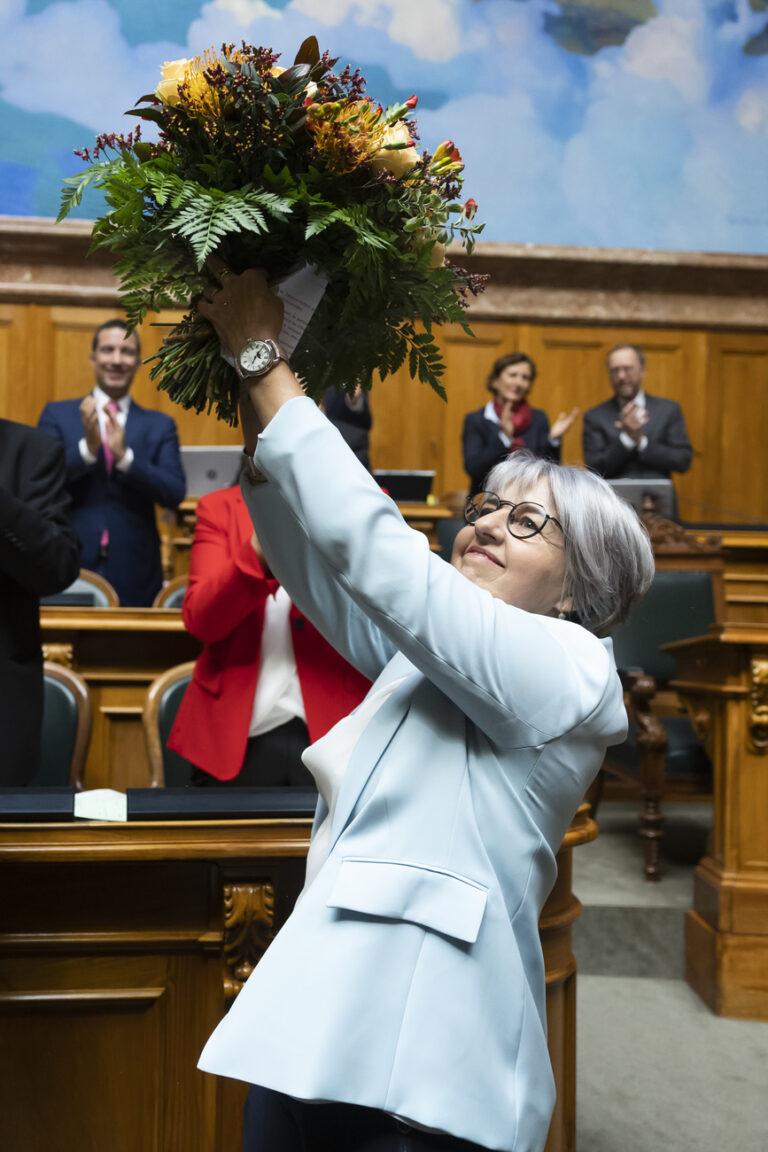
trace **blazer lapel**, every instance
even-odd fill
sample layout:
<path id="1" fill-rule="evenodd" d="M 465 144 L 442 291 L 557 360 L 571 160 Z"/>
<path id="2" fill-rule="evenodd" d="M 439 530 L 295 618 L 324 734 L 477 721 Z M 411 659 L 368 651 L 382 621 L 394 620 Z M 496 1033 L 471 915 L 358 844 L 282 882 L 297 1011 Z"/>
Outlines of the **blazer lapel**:
<path id="1" fill-rule="evenodd" d="M 132 398 L 126 418 L 125 428 L 126 444 L 133 443 L 129 436 L 133 438 L 133 442 L 139 434 L 143 419 L 144 411 Z"/>
<path id="2" fill-rule="evenodd" d="M 385 687 L 389 683 L 402 677 L 403 681 L 380 706 L 365 728 L 353 750 L 336 802 L 331 833 L 329 852 L 333 849 L 339 837 L 348 823 L 357 801 L 390 742 L 406 716 L 415 684 L 420 675 L 406 658 L 398 654 L 390 662 L 371 690 Z"/>
<path id="3" fill-rule="evenodd" d="M 652 440 L 656 438 L 658 433 L 659 413 L 659 407 L 654 397 L 650 396 L 646 393 L 645 397 L 646 405 L 646 410 L 648 414 L 648 420 L 644 430 L 645 434 Z"/>

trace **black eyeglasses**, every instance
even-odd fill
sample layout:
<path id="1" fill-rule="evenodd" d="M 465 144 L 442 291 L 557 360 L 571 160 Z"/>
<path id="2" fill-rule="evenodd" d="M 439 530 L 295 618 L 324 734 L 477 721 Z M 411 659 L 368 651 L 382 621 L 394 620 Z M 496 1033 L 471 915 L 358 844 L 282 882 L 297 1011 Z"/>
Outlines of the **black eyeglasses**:
<path id="1" fill-rule="evenodd" d="M 552 521 L 563 532 L 562 526 L 556 518 L 547 513 L 545 509 L 537 503 L 531 502 L 512 503 L 501 499 L 495 492 L 481 492 L 468 499 L 464 511 L 464 518 L 468 524 L 473 525 L 481 517 L 495 513 L 502 506 L 510 509 L 507 521 L 507 529 L 513 537 L 521 539 L 529 538 L 541 533 L 547 522 Z"/>

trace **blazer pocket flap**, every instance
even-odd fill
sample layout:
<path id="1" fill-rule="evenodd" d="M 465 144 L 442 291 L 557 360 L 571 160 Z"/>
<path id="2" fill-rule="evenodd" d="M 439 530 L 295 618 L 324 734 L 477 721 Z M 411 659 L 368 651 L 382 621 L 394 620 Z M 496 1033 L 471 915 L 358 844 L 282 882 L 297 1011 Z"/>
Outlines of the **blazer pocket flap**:
<path id="1" fill-rule="evenodd" d="M 380 917 L 414 922 L 434 931 L 472 944 L 477 938 L 487 899 L 487 889 L 479 883 L 455 873 L 414 864 L 368 858 L 344 857 L 328 901 L 328 906 Z"/>

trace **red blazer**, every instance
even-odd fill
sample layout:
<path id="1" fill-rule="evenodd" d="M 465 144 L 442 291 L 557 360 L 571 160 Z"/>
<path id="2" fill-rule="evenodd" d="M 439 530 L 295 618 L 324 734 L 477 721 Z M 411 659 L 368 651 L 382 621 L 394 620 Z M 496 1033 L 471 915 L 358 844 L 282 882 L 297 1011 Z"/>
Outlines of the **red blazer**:
<path id="1" fill-rule="evenodd" d="M 190 564 L 190 576 L 182 610 L 186 629 L 206 645 L 195 665 L 193 677 L 181 703 L 167 746 L 218 779 L 232 779 L 239 773 L 244 759 L 258 674 L 261 637 L 267 596 L 277 587 L 277 582 L 268 578 L 250 542 L 254 529 L 238 487 L 217 491 L 199 500 Z M 310 741 L 316 741 L 363 699 L 370 683 L 340 656 L 292 604 L 290 615 L 294 651 Z"/>

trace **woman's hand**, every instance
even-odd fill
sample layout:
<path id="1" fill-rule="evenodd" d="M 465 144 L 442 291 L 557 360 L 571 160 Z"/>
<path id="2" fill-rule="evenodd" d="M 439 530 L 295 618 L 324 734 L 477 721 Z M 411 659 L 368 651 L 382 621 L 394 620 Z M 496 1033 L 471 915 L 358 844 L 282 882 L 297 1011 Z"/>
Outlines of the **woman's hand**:
<path id="1" fill-rule="evenodd" d="M 283 324 L 283 302 L 268 286 L 265 272 L 261 269 L 249 269 L 240 275 L 230 272 L 219 257 L 212 253 L 205 264 L 221 284 L 220 289 L 208 289 L 198 304 L 198 313 L 212 324 L 224 345 L 236 358 L 249 339 L 278 339 Z"/>
<path id="2" fill-rule="evenodd" d="M 515 409 L 512 401 L 504 399 L 499 417 L 500 426 L 507 437 L 513 439 L 515 435 L 514 421 Z"/>
<path id="3" fill-rule="evenodd" d="M 266 275 L 263 269 L 249 269 L 238 276 L 230 272 L 219 257 L 212 253 L 205 263 L 222 286 L 218 289 L 207 289 L 198 306 L 198 312 L 213 325 L 222 343 L 236 359 L 249 340 L 278 340 L 283 322 L 283 302 L 268 286 Z M 240 407 L 246 449 L 252 454 L 259 433 L 288 400 L 305 395 L 286 361 L 280 360 L 263 375 L 246 379 L 243 384 Z"/>
<path id="4" fill-rule="evenodd" d="M 570 413 L 561 412 L 553 424 L 550 429 L 549 435 L 550 441 L 556 441 L 561 439 L 568 431 L 579 414 L 579 408 L 575 407 Z"/>

